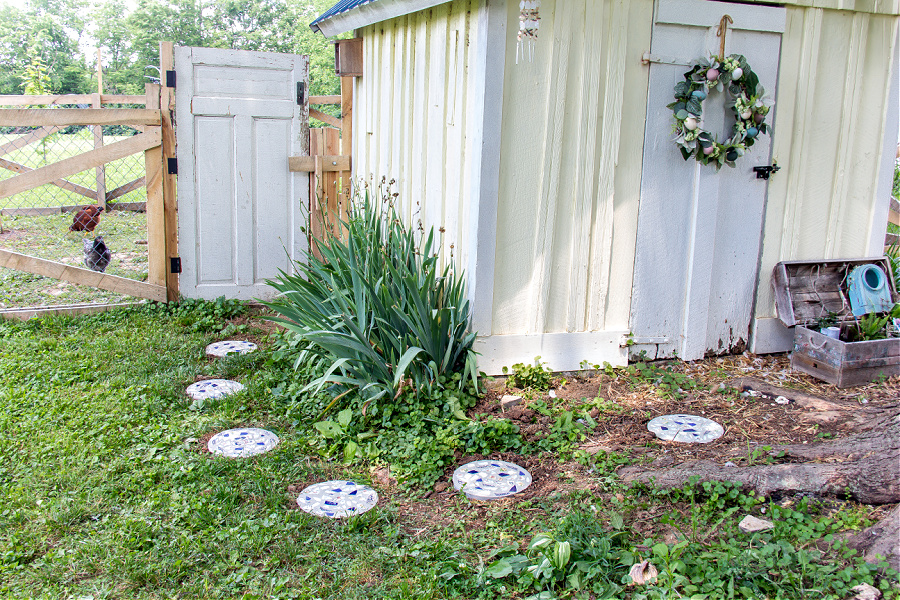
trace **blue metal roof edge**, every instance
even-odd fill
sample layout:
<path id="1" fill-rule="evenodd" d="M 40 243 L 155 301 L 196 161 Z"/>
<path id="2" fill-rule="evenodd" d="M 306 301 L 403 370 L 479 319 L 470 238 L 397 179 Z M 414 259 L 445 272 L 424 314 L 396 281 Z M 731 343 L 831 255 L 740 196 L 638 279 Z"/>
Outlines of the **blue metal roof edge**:
<path id="1" fill-rule="evenodd" d="M 315 32 L 319 32 L 320 29 L 318 24 L 323 21 L 335 16 L 351 10 L 362 5 L 378 1 L 379 0 L 341 0 L 324 13 L 318 17 L 310 24 L 310 28 Z"/>

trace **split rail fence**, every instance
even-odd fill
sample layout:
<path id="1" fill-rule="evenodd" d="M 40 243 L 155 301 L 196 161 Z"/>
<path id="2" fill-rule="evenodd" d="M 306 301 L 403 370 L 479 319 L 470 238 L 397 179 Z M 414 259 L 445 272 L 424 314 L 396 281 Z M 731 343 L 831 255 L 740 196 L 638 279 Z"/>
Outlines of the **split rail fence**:
<path id="1" fill-rule="evenodd" d="M 159 301 L 175 300 L 178 294 L 177 275 L 170 273 L 166 256 L 177 256 L 177 221 L 175 193 L 175 177 L 164 169 L 164 159 L 175 156 L 175 139 L 173 125 L 174 96 L 171 89 L 147 83 L 145 96 L 104 95 L 0 96 L 0 105 L 16 107 L 0 109 L 0 127 L 24 132 L 0 146 L 0 168 L 16 172 L 16 176 L 0 181 L 0 201 L 49 184 L 86 199 L 86 203 L 74 205 L 14 207 L 0 210 L 0 229 L 3 215 L 45 215 L 78 210 L 86 204 L 95 204 L 105 209 L 145 211 L 147 223 L 148 272 L 146 282 L 112 275 L 0 248 L 0 266 L 77 284 L 85 285 L 136 297 Z M 52 134 L 69 128 L 91 126 L 93 135 L 93 149 L 35 168 L 18 163 L 3 157 L 12 152 L 40 142 Z M 139 153 L 143 154 L 143 174 L 110 190 L 106 186 L 105 165 Z M 137 130 L 137 134 L 105 143 L 102 130 L 104 126 L 126 126 Z M 161 48 L 162 70 L 172 69 L 174 64 L 172 43 L 162 43 Z M 95 168 L 94 188 L 71 181 L 72 176 Z M 142 187 L 146 188 L 146 201 L 126 203 L 115 201 Z M 140 105 L 144 108 L 110 108 L 112 104 Z M 89 105 L 91 108 L 61 108 L 60 105 Z M 90 312 L 76 307 L 69 312 Z M 49 106 L 49 108 L 28 108 L 33 106 Z M 68 312 L 63 310 L 51 310 L 47 312 Z"/>

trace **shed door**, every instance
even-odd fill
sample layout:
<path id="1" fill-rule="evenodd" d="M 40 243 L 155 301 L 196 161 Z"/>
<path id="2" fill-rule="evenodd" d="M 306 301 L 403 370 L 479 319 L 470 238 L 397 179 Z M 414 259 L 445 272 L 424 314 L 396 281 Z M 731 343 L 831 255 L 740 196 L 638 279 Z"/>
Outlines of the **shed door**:
<path id="1" fill-rule="evenodd" d="M 757 178 L 752 167 L 770 164 L 771 136 L 763 136 L 737 163 L 737 168 L 705 166 L 692 159 L 685 163 L 672 137 L 672 111 L 665 106 L 674 100 L 673 88 L 696 58 L 719 53 L 718 25 L 723 14 L 731 15 L 734 24 L 727 31 L 725 54 L 743 54 L 771 97 L 775 97 L 781 41 L 785 20 L 784 8 L 697 0 L 658 0 L 651 40 L 652 59 L 666 62 L 651 62 L 647 119 L 646 123 L 631 322 L 636 342 L 660 342 L 656 345 L 638 345 L 652 356 L 679 356 L 690 361 L 708 354 L 742 350 L 748 341 L 750 320 L 758 277 L 758 265 L 768 182 Z M 703 105 L 704 128 L 717 134 L 719 141 L 729 138 L 734 118 L 726 116 L 725 94 L 712 93 Z M 769 112 L 767 123 L 774 123 L 775 110 Z"/>
<path id="2" fill-rule="evenodd" d="M 308 56 L 201 48 L 177 47 L 175 52 L 177 77 L 176 104 L 178 159 L 179 250 L 183 261 L 179 287 L 184 296 L 211 299 L 221 296 L 241 299 L 266 298 L 273 294 L 264 281 L 291 267 L 291 259 L 299 259 L 308 244 L 302 230 L 306 222 L 301 206 L 308 206 L 308 174 L 288 172 L 288 156 L 308 154 L 308 105 L 298 105 L 298 83 L 308 90 Z"/>

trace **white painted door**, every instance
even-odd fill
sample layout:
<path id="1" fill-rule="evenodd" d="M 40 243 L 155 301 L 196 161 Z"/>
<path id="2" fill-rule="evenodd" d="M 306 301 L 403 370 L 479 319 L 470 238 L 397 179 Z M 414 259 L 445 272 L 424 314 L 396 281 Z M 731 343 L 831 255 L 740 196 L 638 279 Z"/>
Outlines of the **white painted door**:
<path id="1" fill-rule="evenodd" d="M 769 94 L 775 97 L 781 40 L 785 22 L 784 8 L 697 0 L 658 0 L 651 40 L 651 62 L 631 318 L 631 327 L 638 349 L 647 349 L 649 356 L 679 356 L 690 361 L 711 353 L 739 352 L 748 342 L 752 305 L 758 278 L 758 264 L 768 181 L 757 178 L 752 167 L 770 164 L 771 136 L 763 136 L 737 163 L 737 168 L 704 166 L 692 158 L 685 162 L 672 138 L 672 111 L 665 106 L 674 100 L 673 88 L 696 58 L 720 53 L 716 30 L 723 15 L 729 14 L 734 22 L 727 32 L 725 54 L 743 54 Z M 703 105 L 704 128 L 716 133 L 720 141 L 730 137 L 733 118 L 726 115 L 725 94 L 712 93 Z M 767 117 L 768 124 L 774 123 L 775 110 Z"/>
<path id="2" fill-rule="evenodd" d="M 288 172 L 288 156 L 308 154 L 308 106 L 305 92 L 308 88 L 308 56 L 201 48 L 179 47 L 175 49 L 176 75 L 176 116 L 177 122 L 179 249 L 182 265 L 179 289 L 184 296 L 212 299 L 222 296 L 239 299 L 268 298 L 274 293 L 264 280 L 277 276 L 279 269 L 290 271 L 293 260 L 299 259 L 308 245 L 303 229 L 309 192 L 308 174 Z M 298 82 L 304 91 L 302 104 L 298 104 Z"/>

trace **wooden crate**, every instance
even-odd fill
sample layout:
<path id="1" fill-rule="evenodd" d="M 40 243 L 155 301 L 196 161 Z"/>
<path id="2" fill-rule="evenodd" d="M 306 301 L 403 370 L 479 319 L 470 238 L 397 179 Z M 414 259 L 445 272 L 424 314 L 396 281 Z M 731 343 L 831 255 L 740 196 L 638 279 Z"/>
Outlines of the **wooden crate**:
<path id="1" fill-rule="evenodd" d="M 792 368 L 841 387 L 860 385 L 884 377 L 900 375 L 900 338 L 854 342 L 846 342 L 828 337 L 815 329 L 816 320 L 835 313 L 843 332 L 854 322 L 846 289 L 846 276 L 855 267 L 865 264 L 877 264 L 885 271 L 894 301 L 898 301 L 889 259 L 880 258 L 816 261 L 790 261 L 778 263 L 773 273 L 773 280 L 778 316 L 786 326 L 795 327 L 794 345 L 791 360 Z"/>
<path id="2" fill-rule="evenodd" d="M 846 387 L 868 383 L 882 377 L 900 376 L 900 338 L 853 342 L 843 342 L 802 326 L 796 326 L 793 350 L 791 357 L 791 367 L 840 387 Z"/>

